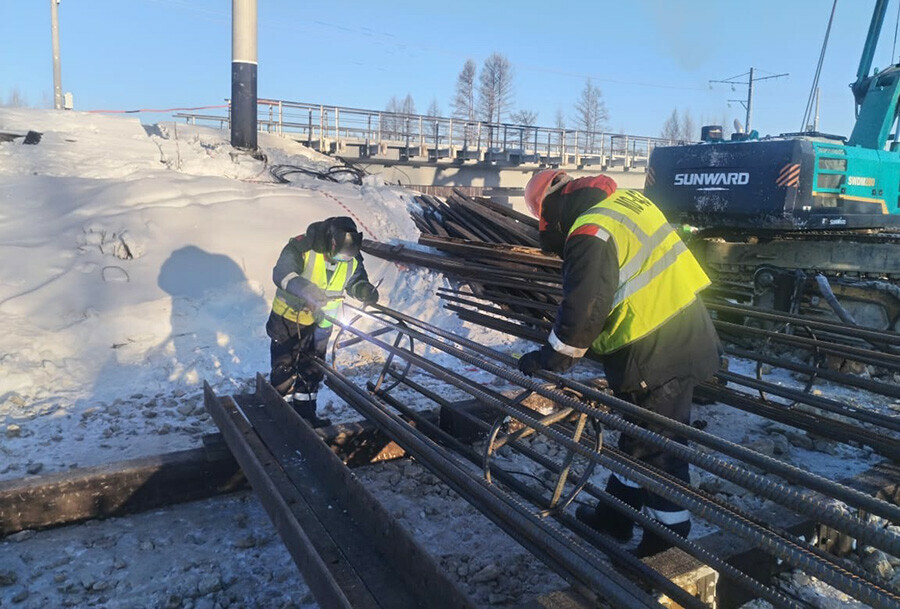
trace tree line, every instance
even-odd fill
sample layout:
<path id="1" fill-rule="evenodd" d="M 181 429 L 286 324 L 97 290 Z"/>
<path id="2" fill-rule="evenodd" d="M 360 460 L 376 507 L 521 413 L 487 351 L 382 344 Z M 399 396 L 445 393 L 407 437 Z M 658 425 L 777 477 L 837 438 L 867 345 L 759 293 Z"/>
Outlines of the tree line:
<path id="1" fill-rule="evenodd" d="M 524 127 L 526 141 L 531 132 L 527 127 L 537 127 L 539 112 L 525 108 L 516 108 L 514 89 L 514 73 L 512 65 L 505 55 L 494 51 L 483 63 L 480 70 L 474 60 L 468 59 L 457 76 L 454 94 L 450 104 L 452 118 L 468 123 L 482 122 L 492 124 L 508 123 Z M 586 149 L 595 149 L 600 143 L 596 138 L 607 129 L 609 117 L 601 89 L 588 78 L 575 103 L 569 121 L 562 107 L 557 109 L 552 126 L 561 130 L 573 128 L 584 134 L 582 142 Z M 412 95 L 408 94 L 402 100 L 392 96 L 384 109 L 390 114 L 382 119 L 382 130 L 387 137 L 404 134 L 411 136 L 418 134 L 418 125 L 410 124 L 408 117 L 417 113 Z M 689 109 L 679 112 L 676 107 L 663 124 L 658 137 L 676 142 L 691 142 L 699 140 L 699 129 Z M 433 98 L 425 114 L 428 117 L 441 117 L 442 113 L 437 99 Z M 436 140 L 439 128 L 436 120 L 423 127 L 427 134 L 431 129 Z M 472 127 L 466 127 L 466 139 L 473 138 Z M 487 138 L 496 137 L 490 129 Z M 724 116 L 719 124 L 726 125 Z M 726 138 L 731 132 L 726 128 Z"/>
<path id="2" fill-rule="evenodd" d="M 484 122 L 491 124 L 509 123 L 523 127 L 526 140 L 532 131 L 527 127 L 537 127 L 539 112 L 526 108 L 515 108 L 512 64 L 505 55 L 494 51 L 483 63 L 480 70 L 474 60 L 468 58 L 457 77 L 454 95 L 450 102 L 452 118 L 468 123 Z M 600 88 L 587 79 L 574 108 L 572 119 L 574 128 L 587 133 L 589 140 L 604 130 L 609 117 Z M 382 119 L 382 131 L 388 135 L 409 134 L 416 131 L 417 125 L 408 125 L 408 116 L 416 114 L 415 104 L 411 95 L 407 94 L 402 101 L 396 97 L 391 97 L 385 109 L 390 115 Z M 568 128 L 565 114 L 560 107 L 556 113 L 554 126 L 560 130 Z M 426 113 L 429 118 L 443 115 L 436 97 L 430 104 Z M 466 138 L 474 137 L 472 125 L 465 127 Z M 497 137 L 490 128 L 485 136 L 490 144 L 490 140 Z M 437 121 L 430 125 L 437 133 Z M 588 141 L 586 145 L 593 148 L 594 143 Z"/>
<path id="3" fill-rule="evenodd" d="M 694 142 L 699 141 L 700 137 L 699 130 L 695 122 L 689 109 L 680 113 L 676 107 L 664 123 L 659 137 L 675 142 Z M 724 137 L 729 137 L 732 131 L 724 115 L 719 121 L 713 120 L 709 121 L 701 117 L 701 124 L 717 124 L 722 126 Z"/>

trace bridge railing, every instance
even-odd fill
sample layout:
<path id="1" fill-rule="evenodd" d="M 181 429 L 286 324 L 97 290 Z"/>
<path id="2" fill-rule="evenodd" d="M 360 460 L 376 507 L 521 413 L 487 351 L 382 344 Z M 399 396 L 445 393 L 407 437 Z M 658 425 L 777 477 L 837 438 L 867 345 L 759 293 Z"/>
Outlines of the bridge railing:
<path id="1" fill-rule="evenodd" d="M 395 157 L 401 160 L 419 159 L 428 161 L 451 160 L 473 160 L 516 164 L 531 163 L 542 165 L 594 165 L 605 167 L 639 168 L 646 165 L 653 148 L 678 143 L 662 138 L 603 132 L 596 132 L 403 113 L 267 99 L 258 99 L 258 130 L 290 136 L 319 151 L 362 157 Z M 174 115 L 191 123 L 218 123 L 219 127 L 230 126 L 230 116 L 181 113 Z"/>

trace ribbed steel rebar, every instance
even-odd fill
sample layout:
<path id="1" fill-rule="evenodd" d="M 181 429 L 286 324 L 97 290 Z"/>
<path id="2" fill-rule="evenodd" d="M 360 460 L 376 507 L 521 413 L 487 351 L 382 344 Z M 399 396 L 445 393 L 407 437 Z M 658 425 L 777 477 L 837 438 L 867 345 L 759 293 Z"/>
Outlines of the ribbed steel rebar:
<path id="1" fill-rule="evenodd" d="M 708 605 L 699 601 L 625 550 L 617 543 L 605 538 L 601 542 L 602 549 L 634 572 L 684 607 L 692 607 L 708 609 Z M 420 413 L 407 407 L 394 397 L 377 391 L 377 396 L 409 419 L 415 422 L 417 428 L 430 437 L 437 438 L 442 443 L 452 447 L 454 451 L 466 458 L 474 464 L 479 465 L 479 453 L 447 433 Z M 536 493 L 529 487 L 516 480 L 513 475 L 501 469 L 494 472 L 495 476 L 507 486 L 512 488 L 521 496 L 527 499 L 536 507 L 547 503 L 546 499 Z M 561 523 L 571 528 L 570 523 L 556 515 L 555 516 Z M 478 423 L 485 423 L 475 418 Z"/>
<path id="2" fill-rule="evenodd" d="M 882 352 L 810 338 L 792 335 L 715 320 L 714 323 L 716 328 L 733 334 L 754 336 L 767 338 L 790 345 L 812 349 L 853 360 L 872 365 L 900 371 L 900 355 Z"/>
<path id="3" fill-rule="evenodd" d="M 515 498 L 476 476 L 467 468 L 447 457 L 446 451 L 438 451 L 422 433 L 411 427 L 396 415 L 381 406 L 377 400 L 320 360 L 313 360 L 315 364 L 326 376 L 334 389 L 344 398 L 356 406 L 368 418 L 417 459 L 424 463 L 458 493 L 480 508 L 482 512 L 540 558 L 557 567 L 561 575 L 580 588 L 585 588 L 593 593 L 602 593 L 608 601 L 623 607 L 659 607 L 658 603 L 607 566 L 592 551 L 571 540 L 564 544 L 562 534 L 547 522 L 540 519 Z M 366 334 L 348 326 L 343 326 L 361 337 Z M 374 338 L 389 350 L 397 349 Z"/>
<path id="4" fill-rule="evenodd" d="M 796 315 L 785 312 L 766 310 L 755 307 L 730 303 L 714 302 L 706 300 L 705 303 L 708 309 L 785 323 L 797 326 L 802 326 L 846 336 L 853 339 L 862 340 L 875 344 L 886 344 L 900 346 L 900 335 L 889 331 L 879 331 L 864 327 L 837 322 L 818 319 L 807 316 Z"/>
<path id="5" fill-rule="evenodd" d="M 727 371 L 720 371 L 716 374 L 720 379 L 803 403 L 829 412 L 896 431 L 900 431 L 900 419 L 876 413 L 838 401 L 782 386 Z"/>
<path id="6" fill-rule="evenodd" d="M 612 506 L 636 522 L 646 530 L 650 530 L 709 566 L 753 595 L 768 601 L 778 608 L 801 609 L 800 605 L 771 588 L 752 578 L 709 551 L 693 542 L 678 535 L 658 521 L 635 509 L 602 490 L 588 481 L 584 488 L 592 497 Z M 556 475 L 561 469 L 557 463 L 517 440 L 510 440 L 507 445 Z M 408 378 L 402 377 L 401 382 L 444 407 L 452 408 L 452 406 L 435 393 Z M 417 413 L 397 402 L 396 407 L 422 427 L 434 425 Z M 490 425 L 467 412 L 460 411 L 459 415 L 467 419 L 470 423 L 488 432 Z M 446 442 L 451 442 L 460 450 L 469 449 L 450 436 Z M 476 463 L 480 455 L 474 451 L 467 450 L 466 455 L 472 454 L 470 458 Z M 579 480 L 573 480 L 572 484 L 577 484 Z M 442 437 L 448 435 L 441 431 Z M 610 450 L 606 446 L 602 450 Z"/>
<path id="7" fill-rule="evenodd" d="M 477 384 L 462 376 L 447 370 L 414 353 L 393 347 L 377 339 L 371 339 L 373 344 L 400 357 L 413 360 L 417 366 L 454 385 L 487 404 L 518 419 L 568 448 L 637 482 L 652 492 L 661 495 L 715 523 L 763 546 L 774 555 L 877 607 L 893 607 L 900 598 L 832 563 L 825 563 L 807 549 L 748 522 L 742 522 L 721 514 L 716 507 L 684 490 L 657 481 L 635 468 L 622 465 L 595 453 L 535 419 L 524 415 L 492 397 Z M 596 417 L 607 424 L 639 439 L 670 451 L 682 458 L 775 500 L 841 530 L 846 530 L 865 543 L 893 552 L 898 540 L 894 534 L 883 536 L 864 523 L 846 515 L 821 501 L 802 497 L 798 493 L 750 472 L 735 472 L 735 466 L 680 445 L 684 450 L 664 446 L 668 443 L 678 444 L 614 416 L 606 416 L 595 408 L 555 391 L 542 391 L 538 383 L 520 374 L 511 372 L 405 327 L 405 332 L 413 332 L 420 341 L 455 355 L 459 359 L 532 390 L 563 405 Z M 361 331 L 343 326 L 355 334 L 364 335 Z M 776 500 L 783 495 L 787 495 L 787 501 Z"/>
<path id="8" fill-rule="evenodd" d="M 824 523 L 851 534 L 862 542 L 878 547 L 894 555 L 900 555 L 900 536 L 891 532 L 877 533 L 860 520 L 851 517 L 819 499 L 804 497 L 795 491 L 732 464 L 702 453 L 610 414 L 586 405 L 560 392 L 548 389 L 541 383 L 516 371 L 494 365 L 426 335 L 404 328 L 406 333 L 412 331 L 419 340 L 453 355 L 460 359 L 566 406 L 598 418 L 604 425 L 622 431 L 635 438 L 660 448 L 803 514 L 819 519 Z M 551 373 L 545 373 L 546 379 L 578 392 L 628 416 L 671 429 L 681 436 L 716 449 L 728 455 L 776 474 L 784 478 L 900 524 L 900 508 L 834 482 L 689 426 L 677 422 L 609 395 L 585 384 Z M 380 309 L 444 338 L 451 340 L 512 367 L 518 364 L 514 358 L 396 311 L 377 305 Z"/>
<path id="9" fill-rule="evenodd" d="M 900 385 L 879 382 L 856 375 L 842 373 L 820 367 L 803 364 L 787 359 L 765 354 L 758 351 L 751 351 L 730 345 L 725 345 L 726 354 L 750 360 L 754 360 L 777 367 L 819 377 L 826 380 L 853 387 L 864 389 L 878 394 L 900 399 Z"/>

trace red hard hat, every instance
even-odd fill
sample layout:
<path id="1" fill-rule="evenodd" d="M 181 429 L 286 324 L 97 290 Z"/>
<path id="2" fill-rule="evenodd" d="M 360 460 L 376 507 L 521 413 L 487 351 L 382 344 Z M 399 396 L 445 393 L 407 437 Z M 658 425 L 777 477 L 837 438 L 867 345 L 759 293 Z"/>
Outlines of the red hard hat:
<path id="1" fill-rule="evenodd" d="M 565 171 L 557 169 L 549 169 L 535 173 L 526 185 L 524 195 L 525 201 L 532 214 L 537 218 L 541 218 L 541 210 L 543 201 L 549 191 L 552 184 L 560 177 L 567 177 Z"/>

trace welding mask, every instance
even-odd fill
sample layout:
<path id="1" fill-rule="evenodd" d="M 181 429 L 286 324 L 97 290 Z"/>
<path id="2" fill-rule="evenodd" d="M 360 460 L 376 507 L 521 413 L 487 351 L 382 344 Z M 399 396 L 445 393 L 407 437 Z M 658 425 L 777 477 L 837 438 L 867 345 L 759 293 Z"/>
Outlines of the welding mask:
<path id="1" fill-rule="evenodd" d="M 339 227 L 333 227 L 330 233 L 329 249 L 328 253 L 331 260 L 337 262 L 349 262 L 359 255 L 362 238 L 362 233 L 354 230 L 349 230 Z"/>

